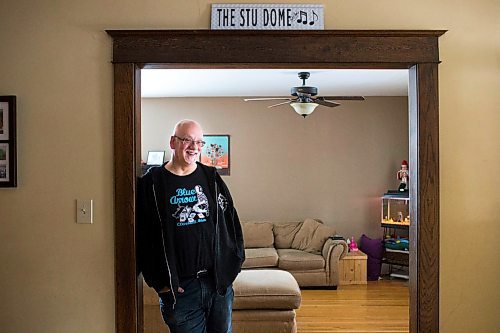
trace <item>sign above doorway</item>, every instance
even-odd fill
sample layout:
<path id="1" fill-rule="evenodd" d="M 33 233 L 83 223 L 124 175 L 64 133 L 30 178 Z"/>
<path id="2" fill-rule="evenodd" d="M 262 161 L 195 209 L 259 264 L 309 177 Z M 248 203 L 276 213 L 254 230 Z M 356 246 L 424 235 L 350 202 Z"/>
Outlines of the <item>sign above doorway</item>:
<path id="1" fill-rule="evenodd" d="M 214 30 L 324 30 L 324 10 L 323 5 L 311 4 L 212 4 L 211 11 L 211 29 Z"/>

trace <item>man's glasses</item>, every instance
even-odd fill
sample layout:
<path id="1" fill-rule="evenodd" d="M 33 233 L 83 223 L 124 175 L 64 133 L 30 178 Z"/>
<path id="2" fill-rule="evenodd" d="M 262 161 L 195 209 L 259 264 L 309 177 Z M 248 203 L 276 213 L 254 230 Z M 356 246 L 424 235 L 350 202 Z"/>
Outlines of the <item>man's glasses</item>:
<path id="1" fill-rule="evenodd" d="M 189 146 L 193 144 L 197 145 L 195 146 L 203 147 L 206 143 L 207 142 L 199 140 L 197 141 L 187 138 L 182 138 L 175 135 L 173 136 L 184 144 L 184 145 Z"/>

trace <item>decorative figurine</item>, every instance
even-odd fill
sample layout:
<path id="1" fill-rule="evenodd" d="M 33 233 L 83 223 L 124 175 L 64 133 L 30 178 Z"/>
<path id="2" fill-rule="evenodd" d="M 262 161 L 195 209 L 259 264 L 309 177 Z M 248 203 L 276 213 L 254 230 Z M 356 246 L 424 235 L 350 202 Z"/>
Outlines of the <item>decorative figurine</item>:
<path id="1" fill-rule="evenodd" d="M 398 212 L 397 214 L 398 218 L 397 216 L 397 222 L 403 222 L 403 214 L 402 212 Z"/>
<path id="2" fill-rule="evenodd" d="M 401 168 L 397 173 L 397 179 L 401 181 L 400 182 L 398 190 L 402 192 L 403 192 L 408 189 L 409 172 L 408 167 L 408 162 L 404 159 L 401 164 Z"/>

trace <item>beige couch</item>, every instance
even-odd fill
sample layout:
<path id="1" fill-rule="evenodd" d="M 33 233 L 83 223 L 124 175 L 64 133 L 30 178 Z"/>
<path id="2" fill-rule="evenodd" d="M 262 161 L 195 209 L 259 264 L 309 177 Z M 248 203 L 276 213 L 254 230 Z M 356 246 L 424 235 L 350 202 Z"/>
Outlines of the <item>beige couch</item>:
<path id="1" fill-rule="evenodd" d="M 261 221 L 242 222 L 242 227 L 245 244 L 245 251 L 246 259 L 243 265 L 243 269 L 249 269 L 272 268 L 285 270 L 291 273 L 301 287 L 329 287 L 336 288 L 339 281 L 339 261 L 347 252 L 347 244 L 342 240 L 333 240 L 329 238 L 335 234 L 334 228 L 325 225 L 320 221 L 309 218 L 301 222 L 290 222 L 284 223 Z"/>

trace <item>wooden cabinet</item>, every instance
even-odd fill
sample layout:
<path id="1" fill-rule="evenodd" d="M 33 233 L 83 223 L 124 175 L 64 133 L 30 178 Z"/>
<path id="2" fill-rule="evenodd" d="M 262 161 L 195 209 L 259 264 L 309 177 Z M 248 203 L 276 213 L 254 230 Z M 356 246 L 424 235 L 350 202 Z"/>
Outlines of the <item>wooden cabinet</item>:
<path id="1" fill-rule="evenodd" d="M 339 261 L 339 285 L 363 284 L 367 284 L 367 255 L 361 251 L 353 251 L 355 252 L 350 252 Z"/>

